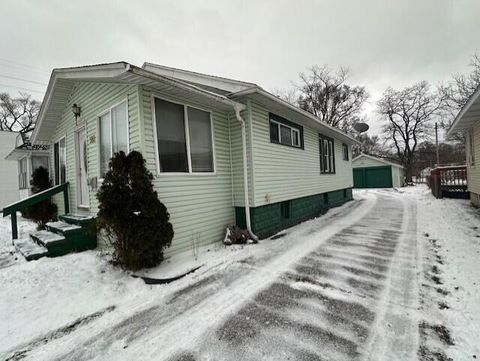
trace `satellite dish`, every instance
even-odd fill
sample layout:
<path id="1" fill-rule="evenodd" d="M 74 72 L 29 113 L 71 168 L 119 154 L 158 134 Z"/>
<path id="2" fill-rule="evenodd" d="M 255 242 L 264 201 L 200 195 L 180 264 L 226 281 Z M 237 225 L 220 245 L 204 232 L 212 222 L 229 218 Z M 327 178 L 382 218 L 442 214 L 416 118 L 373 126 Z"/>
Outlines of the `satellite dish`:
<path id="1" fill-rule="evenodd" d="M 354 124 L 354 128 L 357 132 L 361 133 L 365 132 L 369 129 L 369 125 L 365 123 L 361 122 L 358 122 Z"/>

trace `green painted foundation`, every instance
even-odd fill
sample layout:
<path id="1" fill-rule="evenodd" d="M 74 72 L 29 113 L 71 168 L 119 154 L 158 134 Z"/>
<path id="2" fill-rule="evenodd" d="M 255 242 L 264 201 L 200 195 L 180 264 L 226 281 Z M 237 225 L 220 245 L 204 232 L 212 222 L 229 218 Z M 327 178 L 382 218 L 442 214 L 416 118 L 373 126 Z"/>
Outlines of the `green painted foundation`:
<path id="1" fill-rule="evenodd" d="M 338 206 L 352 199 L 352 189 L 348 188 L 330 192 L 308 196 L 270 204 L 263 206 L 250 208 L 250 213 L 253 232 L 261 238 L 265 238 L 270 236 L 281 230 L 292 226 L 304 221 L 323 214 L 330 208 Z M 245 219 L 245 211 L 244 207 L 235 207 L 236 218 L 236 222 L 239 227 L 246 228 Z"/>

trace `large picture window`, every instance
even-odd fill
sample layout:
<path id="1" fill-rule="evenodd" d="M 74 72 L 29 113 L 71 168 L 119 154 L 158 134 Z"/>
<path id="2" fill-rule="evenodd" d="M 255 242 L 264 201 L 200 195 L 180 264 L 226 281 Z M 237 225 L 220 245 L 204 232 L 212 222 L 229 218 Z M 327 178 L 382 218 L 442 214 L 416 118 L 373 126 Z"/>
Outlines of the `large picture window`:
<path id="1" fill-rule="evenodd" d="M 173 103 L 159 98 L 154 99 L 156 131 L 158 143 L 158 153 L 161 173 L 205 173 L 214 172 L 213 147 L 211 113 L 199 109 L 180 104 Z"/>
<path id="2" fill-rule="evenodd" d="M 128 125 L 127 102 L 125 101 L 111 108 L 104 114 L 99 117 L 100 158 L 100 176 L 103 178 L 108 169 L 109 162 L 114 153 L 122 151 L 128 154 Z"/>
<path id="3" fill-rule="evenodd" d="M 319 142 L 320 164 L 320 169 L 322 174 L 331 174 L 335 173 L 335 160 L 334 143 L 333 139 L 319 134 Z"/>
<path id="4" fill-rule="evenodd" d="M 54 143 L 54 173 L 55 185 L 62 184 L 66 182 L 66 146 L 65 137 Z"/>
<path id="5" fill-rule="evenodd" d="M 270 114 L 269 126 L 270 128 L 270 139 L 271 143 L 275 143 L 285 145 L 301 148 L 303 145 L 303 134 L 302 127 L 295 125 L 287 120 L 273 114 Z"/>

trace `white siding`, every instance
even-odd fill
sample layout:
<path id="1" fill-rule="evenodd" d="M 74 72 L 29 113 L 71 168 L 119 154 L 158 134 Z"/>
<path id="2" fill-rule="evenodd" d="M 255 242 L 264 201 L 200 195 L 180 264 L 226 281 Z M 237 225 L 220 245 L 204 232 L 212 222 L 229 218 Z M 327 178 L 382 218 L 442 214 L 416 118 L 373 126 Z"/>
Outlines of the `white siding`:
<path id="1" fill-rule="evenodd" d="M 260 206 L 271 203 L 347 188 L 353 187 L 353 177 L 351 159 L 351 153 L 349 149 L 350 156 L 348 161 L 344 161 L 342 155 L 342 142 L 334 138 L 336 174 L 320 174 L 320 163 L 318 131 L 304 126 L 304 149 L 299 149 L 270 142 L 269 123 L 269 111 L 261 105 L 254 102 L 248 101 L 247 105 L 251 116 L 253 143 L 253 157 L 254 171 L 252 176 L 255 191 L 254 198 L 254 206 Z M 295 119 L 287 119 L 294 123 Z"/>
<path id="2" fill-rule="evenodd" d="M 0 131 L 0 211 L 7 205 L 19 200 L 20 192 L 19 194 L 18 171 L 18 161 L 6 160 L 5 157 L 15 148 L 16 138 L 18 133 L 14 132 Z"/>
<path id="3" fill-rule="evenodd" d="M 468 133 L 466 138 L 467 140 L 466 144 L 467 166 L 468 187 L 469 191 L 476 194 L 480 194 L 480 122 L 476 122 L 474 126 L 469 131 L 473 131 L 474 145 L 473 143 L 474 152 L 474 156 L 475 162 L 472 166 L 469 161 L 470 155 L 470 147 Z"/>

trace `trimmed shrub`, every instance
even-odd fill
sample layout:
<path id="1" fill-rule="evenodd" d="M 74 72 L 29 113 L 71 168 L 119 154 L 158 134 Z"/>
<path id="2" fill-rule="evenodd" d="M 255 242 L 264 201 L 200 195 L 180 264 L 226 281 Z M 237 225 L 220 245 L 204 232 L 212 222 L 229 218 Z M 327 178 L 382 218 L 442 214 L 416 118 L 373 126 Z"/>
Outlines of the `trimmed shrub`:
<path id="1" fill-rule="evenodd" d="M 22 217 L 36 221 L 38 230 L 44 229 L 47 222 L 57 220 L 57 207 L 50 199 L 46 199 L 22 211 Z M 32 193 L 35 194 L 50 188 L 52 187 L 52 183 L 49 177 L 49 173 L 47 169 L 43 167 L 38 167 L 33 173 L 30 182 Z"/>
<path id="2" fill-rule="evenodd" d="M 126 269 L 134 270 L 156 266 L 163 260 L 164 249 L 170 246 L 174 233 L 173 228 L 169 220 L 169 214 L 164 204 L 160 201 L 152 183 L 153 177 L 146 167 L 144 158 L 140 152 L 132 151 L 127 155 L 123 152 L 115 153 L 109 164 L 109 169 L 97 194 L 99 202 L 99 211 L 97 217 L 97 228 L 103 231 L 113 248 L 113 262 Z"/>

